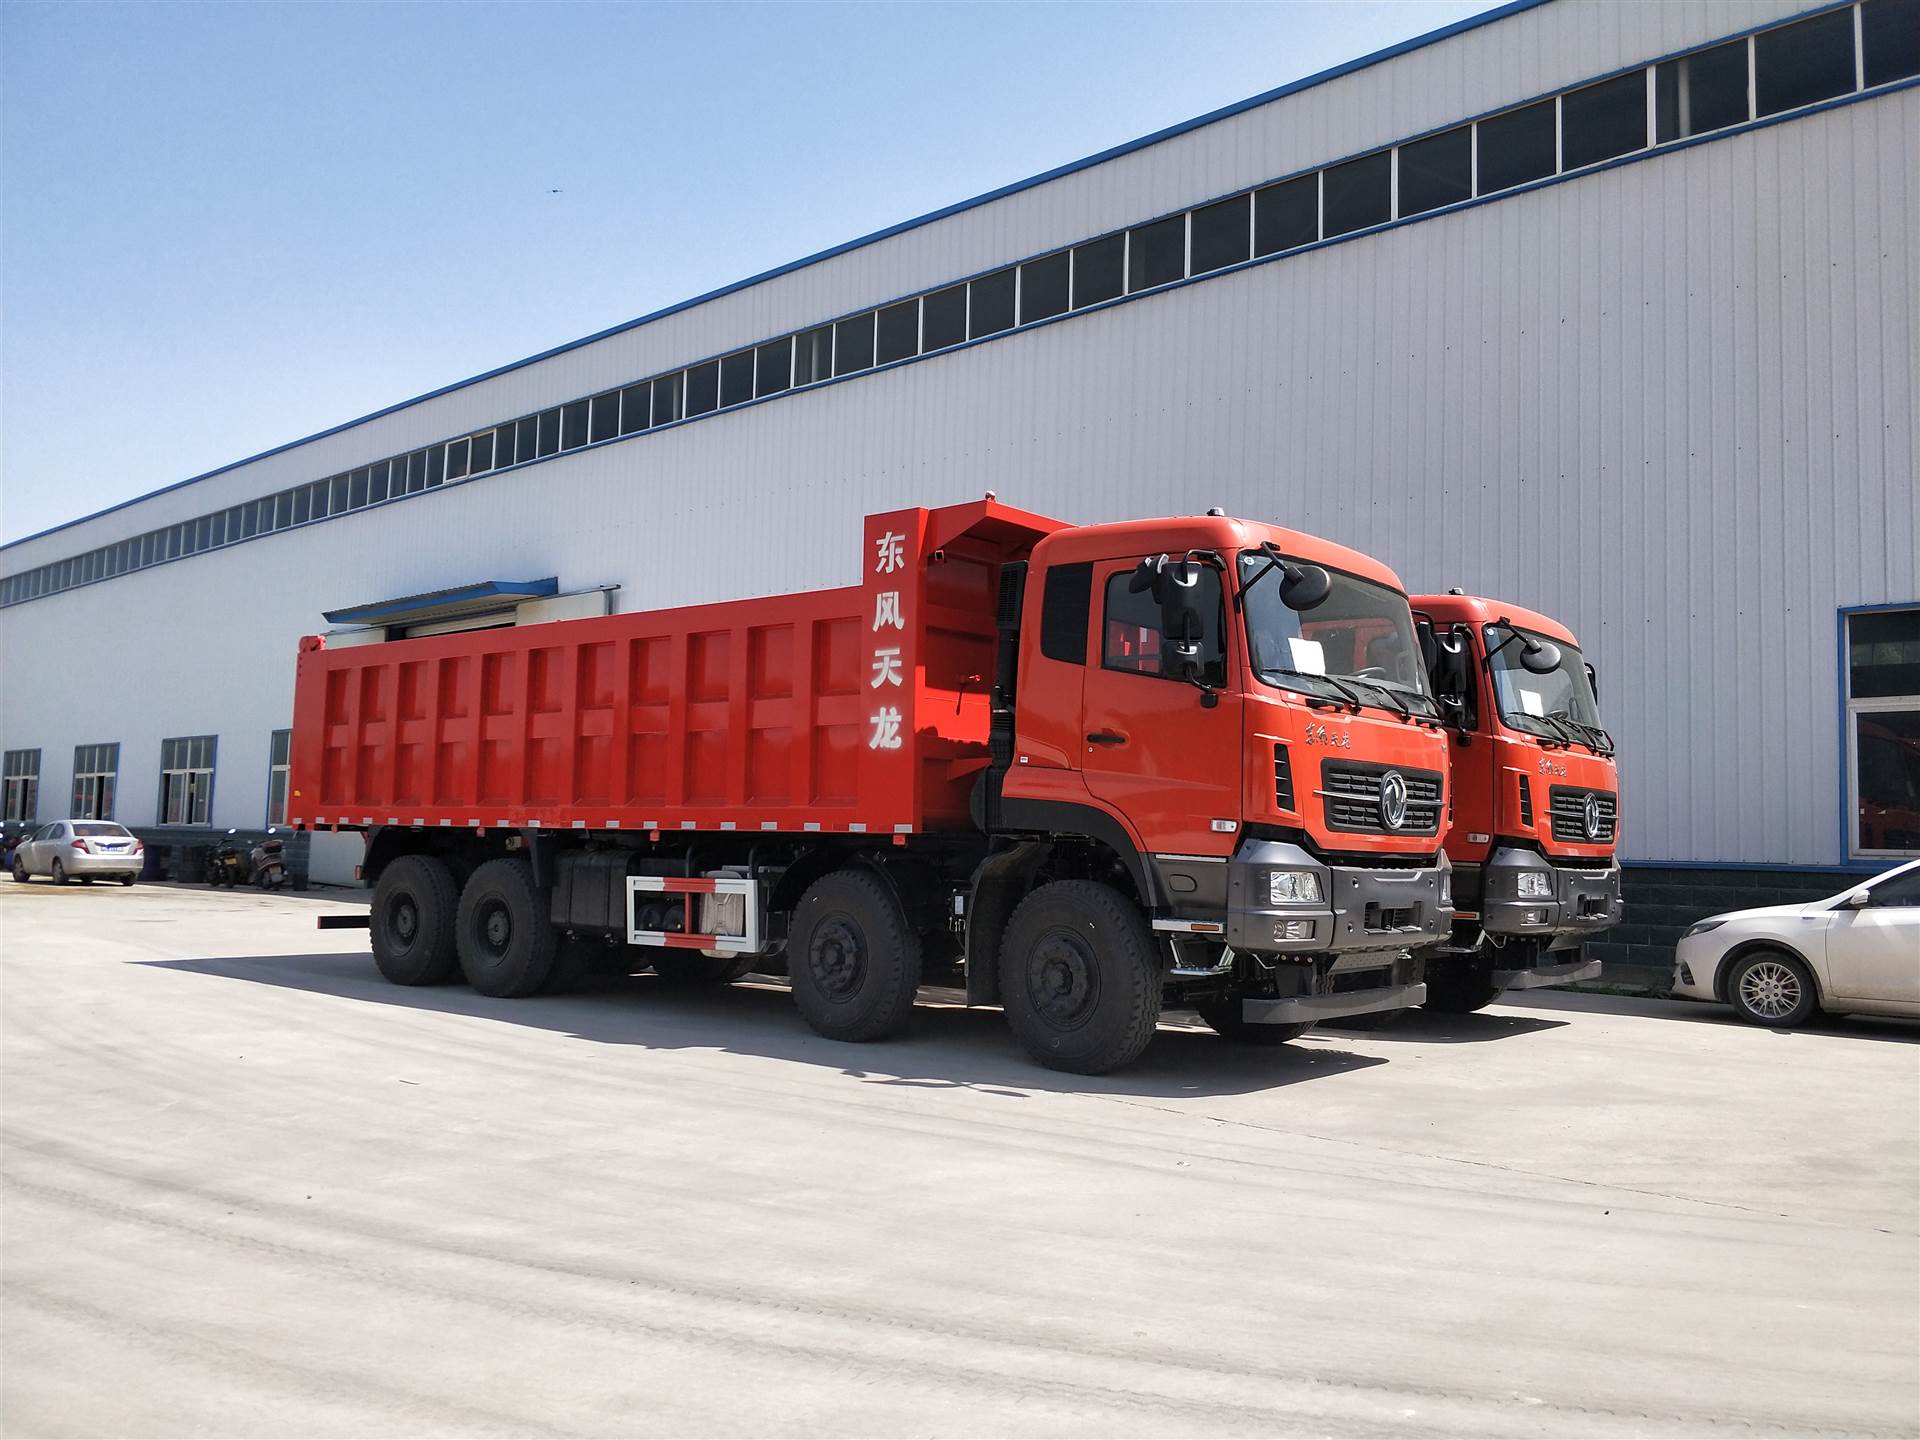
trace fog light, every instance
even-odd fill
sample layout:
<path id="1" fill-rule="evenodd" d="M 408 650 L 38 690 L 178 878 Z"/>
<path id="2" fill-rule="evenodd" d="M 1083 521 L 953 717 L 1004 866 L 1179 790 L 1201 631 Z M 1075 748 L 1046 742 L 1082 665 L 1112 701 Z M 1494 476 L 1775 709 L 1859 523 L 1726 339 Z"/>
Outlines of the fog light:
<path id="1" fill-rule="evenodd" d="M 1276 942 L 1287 941 L 1307 941 L 1314 938 L 1314 921 L 1307 919 L 1294 919 L 1274 922 L 1273 938 Z"/>
<path id="2" fill-rule="evenodd" d="M 1320 902 L 1322 897 L 1318 874 L 1312 871 L 1296 870 L 1277 870 L 1269 873 L 1269 903 L 1274 904 Z"/>
<path id="3" fill-rule="evenodd" d="M 1520 922 L 1524 926 L 1537 926 L 1546 923 L 1546 910 L 1531 908 L 1522 912 Z"/>
<path id="4" fill-rule="evenodd" d="M 1541 870 L 1522 870 L 1517 873 L 1517 897 L 1522 898 L 1550 898 L 1553 892 L 1549 873 Z"/>
<path id="5" fill-rule="evenodd" d="M 1440 870 L 1438 903 L 1443 910 L 1451 910 L 1453 906 L 1453 901 L 1451 881 L 1451 867 Z"/>

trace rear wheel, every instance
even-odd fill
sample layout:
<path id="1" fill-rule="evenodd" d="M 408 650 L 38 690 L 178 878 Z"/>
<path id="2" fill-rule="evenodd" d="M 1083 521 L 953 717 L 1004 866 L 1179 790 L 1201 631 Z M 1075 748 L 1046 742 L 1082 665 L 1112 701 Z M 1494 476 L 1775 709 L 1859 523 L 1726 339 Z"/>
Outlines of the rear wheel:
<path id="1" fill-rule="evenodd" d="M 695 988 L 730 984 L 750 972 L 755 957 L 734 955 L 710 956 L 696 952 L 666 950 L 655 956 L 651 966 L 665 984 L 678 988 Z"/>
<path id="2" fill-rule="evenodd" d="M 1768 1028 L 1789 1028 L 1806 1022 L 1819 1008 L 1812 974 L 1800 959 L 1778 950 L 1763 950 L 1750 953 L 1737 963 L 1727 981 L 1727 1000 L 1743 1021 Z"/>
<path id="3" fill-rule="evenodd" d="M 371 945 L 378 970 L 392 983 L 411 986 L 443 983 L 453 978 L 457 967 L 454 938 L 458 891 L 449 868 L 436 857 L 413 855 L 394 860 L 382 871 L 369 909 Z"/>
<path id="4" fill-rule="evenodd" d="M 829 1039 L 867 1041 L 890 1036 L 906 1026 L 918 987 L 921 964 L 920 942 L 891 888 L 875 874 L 862 870 L 844 870 L 822 877 L 809 888 L 794 911 L 787 951 L 792 992 L 798 1009 L 811 1027 Z"/>
<path id="5" fill-rule="evenodd" d="M 120 875 L 120 881 L 124 887 L 131 887 L 135 882 L 136 876 L 131 873 Z"/>
<path id="6" fill-rule="evenodd" d="M 1008 922 L 1001 948 L 1001 1000 L 1011 1028 L 1027 1051 L 1045 1066 L 1074 1073 L 1101 1074 L 1132 1062 L 1152 1039 L 1160 1011 L 1162 983 L 1158 950 L 1140 910 L 1117 891 L 1096 882 L 1069 879 L 1045 885 L 1024 899 Z"/>
<path id="7" fill-rule="evenodd" d="M 68 875 L 60 859 L 54 858 L 51 863 L 51 868 L 50 872 L 52 883 L 58 886 L 68 885 Z"/>
<path id="8" fill-rule="evenodd" d="M 15 882 L 23 884 L 28 883 L 29 877 L 24 861 L 17 853 L 12 862 L 11 873 Z"/>
<path id="9" fill-rule="evenodd" d="M 1241 1043 L 1259 1046 L 1278 1046 L 1298 1038 L 1313 1028 L 1313 1022 L 1274 1024 L 1248 1022 L 1243 1017 L 1240 999 L 1198 1003 L 1195 1007 L 1204 1022 L 1222 1037 Z"/>
<path id="10" fill-rule="evenodd" d="M 84 886 L 90 886 L 93 882 L 93 877 L 89 876 L 79 876 L 80 883 Z"/>
<path id="11" fill-rule="evenodd" d="M 534 994 L 548 979 L 558 948 L 558 939 L 540 902 L 529 862 L 523 859 L 494 859 L 478 867 L 461 893 L 455 930 L 460 968 L 474 989 L 491 997 L 516 998 Z"/>

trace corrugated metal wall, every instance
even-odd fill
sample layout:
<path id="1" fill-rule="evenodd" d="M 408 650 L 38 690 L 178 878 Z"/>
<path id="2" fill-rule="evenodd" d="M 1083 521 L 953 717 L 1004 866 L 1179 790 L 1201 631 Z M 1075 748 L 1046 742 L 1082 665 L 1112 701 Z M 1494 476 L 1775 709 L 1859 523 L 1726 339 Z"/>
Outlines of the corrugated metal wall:
<path id="1" fill-rule="evenodd" d="M 1461 584 L 1565 617 L 1588 644 L 1626 758 L 1626 850 L 1635 859 L 1818 864 L 1842 859 L 1836 607 L 1920 597 L 1915 419 L 1920 407 L 1920 92 L 1910 90 L 1714 142 L 1181 289 L 809 394 L 573 456 L 0 612 L 9 676 L 0 710 L 4 746 L 44 746 L 43 793 L 61 796 L 73 743 L 122 741 L 122 819 L 146 819 L 162 736 L 219 732 L 218 824 L 256 823 L 265 803 L 267 735 L 288 720 L 294 638 L 321 627 L 319 610 L 471 580 L 557 574 L 566 588 L 618 582 L 623 610 L 851 581 L 860 514 L 905 503 L 941 503 L 992 488 L 1014 503 L 1088 521 L 1225 505 L 1379 553 L 1416 589 Z M 1595 7 L 1562 2 L 1390 63 L 1432 67 L 1433 124 L 1482 108 L 1443 52 L 1476 39 L 1524 71 L 1516 95 L 1695 41 L 1795 6 Z M 488 383 L 475 423 L 630 376 L 573 355 Z M 302 478 L 451 430 L 443 411 L 472 397 L 431 402 L 441 418 L 377 421 L 381 439 L 287 473 Z M 968 269 L 940 234 L 926 233 L 913 278 L 877 263 L 862 302 Z M 1108 201 L 1121 221 L 1194 196 L 1171 169 Z M 114 534 L 212 507 L 215 482 L 123 512 Z M 194 600 L 263 595 L 258 623 L 235 635 L 197 619 Z M 1236 120 L 1169 143 L 1242 144 Z M 1069 239 L 1110 222 L 1085 212 L 1047 220 Z M 1370 113 L 1370 144 L 1423 123 Z M 1204 194 L 1287 167 L 1284 160 L 1207 184 Z M 997 258 L 1041 247 L 1037 222 Z M 821 317 L 797 310 L 752 332 Z M 1646 22 L 1632 38 L 1618 34 L 1625 11 Z M 1118 163 L 1160 167 L 1159 147 Z M 1323 133 L 1301 159 L 1338 152 Z"/>

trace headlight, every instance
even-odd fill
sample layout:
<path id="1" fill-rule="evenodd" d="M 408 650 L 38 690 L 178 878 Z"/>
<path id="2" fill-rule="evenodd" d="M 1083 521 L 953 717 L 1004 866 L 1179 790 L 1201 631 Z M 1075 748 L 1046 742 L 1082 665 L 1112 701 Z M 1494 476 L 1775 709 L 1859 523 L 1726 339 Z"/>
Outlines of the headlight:
<path id="1" fill-rule="evenodd" d="M 1714 918 L 1700 921 L 1693 924 L 1684 931 L 1681 937 L 1683 939 L 1706 933 L 1718 928 L 1726 922 L 1722 919 Z"/>
<path id="2" fill-rule="evenodd" d="M 1269 904 L 1316 903 L 1323 899 L 1318 872 L 1299 870 L 1275 870 L 1269 874 Z"/>
<path id="3" fill-rule="evenodd" d="M 1451 867 L 1442 868 L 1440 873 L 1438 903 L 1443 910 L 1451 910 L 1453 905 L 1451 881 Z"/>
<path id="4" fill-rule="evenodd" d="M 1521 870 L 1516 874 L 1517 896 L 1523 899 L 1535 898 L 1540 899 L 1552 898 L 1553 890 L 1550 872 L 1539 870 Z"/>

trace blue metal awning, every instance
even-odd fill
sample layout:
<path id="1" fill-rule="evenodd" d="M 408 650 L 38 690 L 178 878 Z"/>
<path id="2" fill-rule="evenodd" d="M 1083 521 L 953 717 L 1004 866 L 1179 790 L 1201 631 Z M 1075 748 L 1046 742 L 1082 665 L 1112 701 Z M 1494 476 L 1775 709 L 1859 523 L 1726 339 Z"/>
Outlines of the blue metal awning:
<path id="1" fill-rule="evenodd" d="M 542 579 L 519 581 L 491 580 L 323 612 L 325 620 L 332 625 L 371 625 L 394 626 L 443 620 L 500 609 L 531 599 L 550 597 L 558 593 L 557 576 Z"/>

